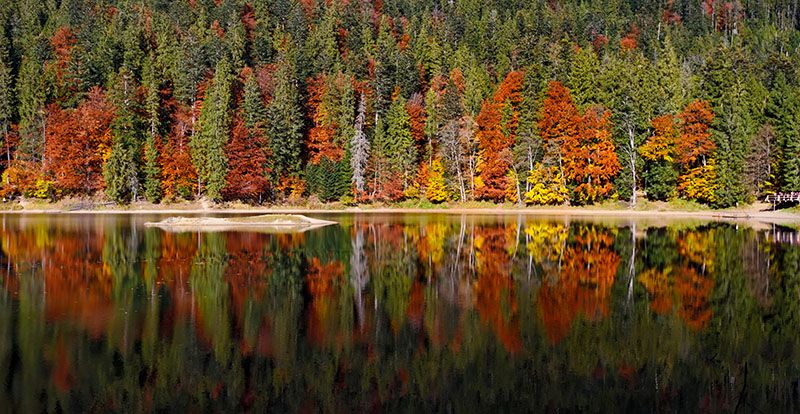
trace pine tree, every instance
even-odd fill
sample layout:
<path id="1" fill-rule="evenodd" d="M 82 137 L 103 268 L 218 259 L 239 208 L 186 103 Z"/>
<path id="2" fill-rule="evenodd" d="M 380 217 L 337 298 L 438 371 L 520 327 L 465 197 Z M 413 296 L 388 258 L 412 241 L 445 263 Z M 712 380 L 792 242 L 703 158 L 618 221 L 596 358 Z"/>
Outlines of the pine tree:
<path id="1" fill-rule="evenodd" d="M 20 141 L 17 155 L 20 160 L 37 162 L 42 160 L 44 150 L 45 118 L 45 106 L 46 98 L 42 63 L 34 57 L 25 56 L 22 60 L 17 81 L 17 91 L 19 102 L 19 129 Z"/>
<path id="2" fill-rule="evenodd" d="M 588 105 L 600 104 L 602 100 L 601 93 L 601 66 L 596 53 L 592 48 L 579 48 L 576 53 L 570 73 L 568 86 L 572 94 L 573 99 L 575 103 L 579 108 L 583 108 Z"/>
<path id="3" fill-rule="evenodd" d="M 221 192 L 225 185 L 225 179 L 227 172 L 227 161 L 225 155 L 224 148 L 230 137 L 230 123 L 231 87 L 232 77 L 231 68 L 227 58 L 223 58 L 217 63 L 213 81 L 206 94 L 198 121 L 200 130 L 190 143 L 192 150 L 192 158 L 198 173 L 198 191 L 205 190 L 206 197 L 216 201 L 221 199 Z"/>
<path id="4" fill-rule="evenodd" d="M 721 49 L 707 59 L 702 80 L 702 89 L 706 99 L 711 103 L 715 115 L 712 130 L 712 136 L 718 151 L 722 156 L 716 158 L 717 166 L 717 175 L 715 205 L 719 207 L 731 207 L 746 201 L 747 191 L 744 178 L 745 157 L 750 138 L 755 134 L 754 124 L 745 102 L 747 91 L 740 68 L 744 63 L 736 50 Z"/>
<path id="5" fill-rule="evenodd" d="M 145 61 L 143 69 L 143 85 L 145 88 L 145 97 L 144 108 L 148 123 L 146 136 L 144 146 L 144 184 L 145 198 L 151 202 L 156 202 L 160 200 L 162 194 L 160 181 L 161 177 L 160 167 L 158 161 L 159 156 L 158 145 L 161 124 L 160 117 L 160 82 L 158 78 L 156 67 L 155 57 L 151 54 Z"/>
<path id="6" fill-rule="evenodd" d="M 282 60 L 278 64 L 278 68 L 274 76 L 274 88 L 273 97 L 267 108 L 266 116 L 267 134 L 269 139 L 273 162 L 271 167 L 273 183 L 278 189 L 289 178 L 299 178 L 299 174 L 302 170 L 301 159 L 302 128 L 303 120 L 302 112 L 299 106 L 299 99 L 294 78 L 294 69 L 286 51 L 282 51 Z"/>
<path id="7" fill-rule="evenodd" d="M 7 169 L 11 162 L 11 155 L 10 151 L 11 145 L 11 133 L 12 121 L 14 117 L 14 104 L 13 81 L 10 64 L 11 63 L 8 48 L 8 41 L 6 37 L 4 28 L 0 28 L 0 143 L 2 147 L 0 159 L 3 159 L 3 164 Z"/>
<path id="8" fill-rule="evenodd" d="M 140 188 L 140 172 L 141 166 L 140 157 L 142 146 L 143 121 L 140 116 L 140 106 L 136 95 L 138 86 L 133 78 L 132 73 L 123 68 L 117 77 L 112 94 L 112 102 L 116 110 L 114 119 L 111 125 L 112 137 L 112 143 L 109 157 L 103 168 L 103 175 L 106 187 L 105 191 L 109 198 L 119 203 L 138 200 Z"/>
<path id="9" fill-rule="evenodd" d="M 773 125 L 777 136 L 777 143 L 778 151 L 770 161 L 779 171 L 779 188 L 783 191 L 800 191 L 800 154 L 798 150 L 800 146 L 800 125 L 797 121 L 800 117 L 800 95 L 797 90 L 790 85 L 783 71 L 779 71 L 775 78 L 765 112 L 768 122 Z"/>
<path id="10" fill-rule="evenodd" d="M 416 149 L 411 131 L 411 123 L 410 118 L 405 108 L 406 101 L 403 97 L 398 97 L 393 101 L 387 114 L 386 140 L 384 143 L 383 152 L 387 157 L 389 161 L 389 170 L 393 173 L 398 174 L 403 178 L 403 189 L 408 187 L 410 179 L 415 171 L 416 155 Z"/>

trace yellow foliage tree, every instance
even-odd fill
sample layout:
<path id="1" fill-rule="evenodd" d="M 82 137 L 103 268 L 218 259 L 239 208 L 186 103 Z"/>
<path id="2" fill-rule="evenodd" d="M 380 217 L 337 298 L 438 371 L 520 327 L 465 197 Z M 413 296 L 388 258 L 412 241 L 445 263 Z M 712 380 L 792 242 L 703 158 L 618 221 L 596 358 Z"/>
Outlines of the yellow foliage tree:
<path id="1" fill-rule="evenodd" d="M 444 168 L 441 162 L 437 159 L 432 162 L 431 168 L 428 177 L 425 195 L 430 202 L 438 203 L 446 201 L 448 197 L 448 193 L 444 177 Z"/>
<path id="2" fill-rule="evenodd" d="M 509 170 L 506 177 L 506 183 L 505 194 L 506 200 L 510 202 L 515 203 L 519 201 L 518 194 L 518 178 L 516 172 L 513 170 Z"/>
<path id="3" fill-rule="evenodd" d="M 716 164 L 713 158 L 704 165 L 688 169 L 678 180 L 678 190 L 681 195 L 687 199 L 703 203 L 712 203 L 716 201 L 716 191 L 717 187 L 716 180 Z"/>
<path id="4" fill-rule="evenodd" d="M 550 205 L 562 204 L 567 201 L 569 192 L 565 185 L 563 177 L 558 166 L 545 167 L 541 163 L 537 163 L 533 170 L 531 170 L 528 181 L 532 186 L 530 190 L 525 193 L 525 200 L 527 204 Z"/>

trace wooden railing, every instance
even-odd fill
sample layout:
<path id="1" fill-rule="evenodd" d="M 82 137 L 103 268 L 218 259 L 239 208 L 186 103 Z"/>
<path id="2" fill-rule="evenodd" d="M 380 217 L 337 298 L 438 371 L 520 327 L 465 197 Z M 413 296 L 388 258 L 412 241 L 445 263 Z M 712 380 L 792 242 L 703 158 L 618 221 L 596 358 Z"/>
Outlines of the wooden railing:
<path id="1" fill-rule="evenodd" d="M 800 192 L 787 192 L 785 193 L 770 194 L 765 198 L 765 202 L 775 204 L 800 203 Z"/>

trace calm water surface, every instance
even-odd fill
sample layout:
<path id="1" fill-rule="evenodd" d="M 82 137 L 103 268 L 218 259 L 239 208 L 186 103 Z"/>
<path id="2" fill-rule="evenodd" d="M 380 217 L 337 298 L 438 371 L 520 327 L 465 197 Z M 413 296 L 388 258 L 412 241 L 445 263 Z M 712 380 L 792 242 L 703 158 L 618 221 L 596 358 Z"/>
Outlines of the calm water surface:
<path id="1" fill-rule="evenodd" d="M 264 411 L 549 411 L 722 411 L 797 410 L 800 403 L 800 248 L 798 235 L 786 228 L 755 229 L 727 224 L 675 223 L 665 227 L 614 221 L 582 222 L 560 218 L 417 215 L 328 215 L 341 224 L 301 234 L 217 233 L 169 233 L 142 225 L 158 217 L 114 215 L 8 216 L 2 216 L 0 279 L 0 412 Z"/>

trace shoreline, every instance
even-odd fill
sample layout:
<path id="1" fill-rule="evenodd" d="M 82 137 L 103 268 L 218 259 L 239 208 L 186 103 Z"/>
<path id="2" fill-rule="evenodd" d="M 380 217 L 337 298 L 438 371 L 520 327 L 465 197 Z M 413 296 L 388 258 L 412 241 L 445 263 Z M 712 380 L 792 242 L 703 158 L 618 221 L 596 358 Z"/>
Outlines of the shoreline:
<path id="1" fill-rule="evenodd" d="M 800 224 L 800 212 L 781 210 L 764 210 L 755 208 L 732 210 L 657 210 L 615 209 L 599 207 L 529 207 L 525 208 L 513 207 L 470 207 L 456 206 L 449 208 L 384 207 L 364 208 L 352 207 L 344 208 L 274 207 L 254 207 L 250 208 L 234 207 L 202 207 L 196 206 L 155 208 L 148 206 L 141 208 L 127 208 L 70 209 L 66 208 L 31 208 L 0 210 L 0 214 L 23 215 L 52 214 L 56 215 L 125 214 L 135 215 L 198 214 L 354 214 L 358 215 L 391 214 L 483 215 L 501 216 L 506 215 L 517 215 L 551 217 L 589 217 L 662 219 L 702 219 L 716 221 L 758 221 L 779 224 Z"/>

